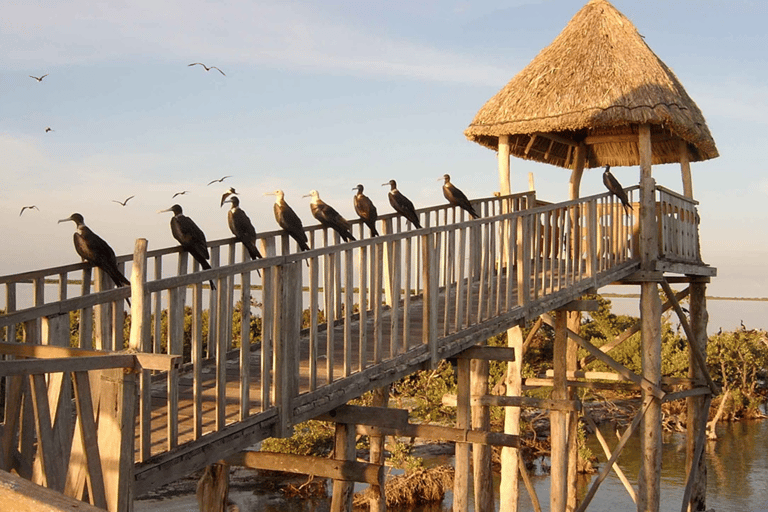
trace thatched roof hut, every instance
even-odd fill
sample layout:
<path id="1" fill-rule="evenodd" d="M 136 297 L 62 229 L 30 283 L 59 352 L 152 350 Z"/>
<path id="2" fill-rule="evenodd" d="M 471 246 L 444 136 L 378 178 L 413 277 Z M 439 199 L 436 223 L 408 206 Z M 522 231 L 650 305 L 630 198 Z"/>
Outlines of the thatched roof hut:
<path id="1" fill-rule="evenodd" d="M 572 19 L 558 37 L 480 109 L 465 133 L 467 138 L 497 151 L 500 136 L 508 135 L 510 152 L 513 156 L 573 169 L 576 146 L 586 144 L 584 167 L 639 165 L 639 156 L 637 144 L 638 125 L 650 123 L 653 147 L 652 164 L 679 162 L 684 140 L 690 161 L 700 161 L 718 157 L 717 150 L 702 113 L 674 74 L 652 51 L 632 23 L 606 0 L 591 0 Z"/>

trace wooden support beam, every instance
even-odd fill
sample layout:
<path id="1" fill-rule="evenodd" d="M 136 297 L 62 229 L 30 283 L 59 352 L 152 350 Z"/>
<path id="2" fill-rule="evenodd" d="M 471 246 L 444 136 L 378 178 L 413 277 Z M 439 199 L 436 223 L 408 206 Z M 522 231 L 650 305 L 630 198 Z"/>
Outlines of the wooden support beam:
<path id="1" fill-rule="evenodd" d="M 199 509 L 200 511 L 211 512 L 226 512 L 228 503 L 229 485 L 229 473 L 230 465 L 221 460 L 219 463 L 213 464 L 206 467 L 203 474 L 198 482 L 196 493 Z"/>
<path id="2" fill-rule="evenodd" d="M 470 460 L 470 446 L 465 442 L 458 442 L 455 447 L 455 471 L 453 492 L 454 496 L 454 512 L 468 512 Z M 457 365 L 458 369 L 457 376 L 457 399 L 456 428 L 460 430 L 468 430 L 470 426 L 470 361 L 466 359 L 459 359 Z"/>
<path id="3" fill-rule="evenodd" d="M 341 481 L 358 482 L 376 485 L 383 485 L 385 478 L 385 466 L 349 460 L 337 460 L 317 457 L 278 453 L 250 451 L 245 451 L 226 459 L 230 464 L 255 469 L 277 471 L 299 474 L 309 475 Z"/>
<path id="4" fill-rule="evenodd" d="M 494 509 L 493 490 L 492 455 L 490 446 L 484 443 L 473 443 L 472 447 L 475 501 L 474 506 L 476 510 L 490 510 Z M 471 395 L 488 394 L 489 366 L 489 360 L 475 358 L 470 362 L 471 374 Z M 490 429 L 490 410 L 485 404 L 471 402 L 471 425 L 474 430 L 486 431 Z M 480 349 L 489 347 L 472 347 Z M 514 358 L 514 350 L 510 355 Z"/>
<path id="5" fill-rule="evenodd" d="M 599 303 L 595 300 L 574 300 L 556 309 L 559 311 L 578 312 L 584 311 L 588 311 L 593 312 L 599 310 Z"/>
<path id="6" fill-rule="evenodd" d="M 499 489 L 500 512 L 514 512 L 518 511 L 519 485 L 519 474 L 523 475 L 524 483 L 527 479 L 527 473 L 519 449 L 506 447 L 501 449 L 501 475 Z M 516 354 L 515 362 L 508 362 L 504 381 L 507 396 L 522 396 L 522 362 L 525 344 L 523 339 L 521 326 L 515 326 L 507 331 L 507 345 L 515 350 Z M 517 407 L 506 407 L 504 411 L 504 431 L 506 435 L 518 436 L 520 432 L 520 423 L 521 409 Z M 531 492 L 532 486 L 526 484 L 535 506 L 539 503 L 536 498 L 535 491 Z M 534 328 L 536 329 L 543 323 L 539 317 Z"/>
<path id="7" fill-rule="evenodd" d="M 511 407 L 527 407 L 551 410 L 577 412 L 581 410 L 581 401 L 577 400 L 565 400 L 541 399 L 532 397 L 514 396 L 483 395 L 472 397 L 469 402 L 473 405 Z M 455 407 L 457 402 L 457 395 L 444 395 L 442 401 L 442 405 Z"/>
<path id="8" fill-rule="evenodd" d="M 355 426 L 348 424 L 336 423 L 334 459 L 343 463 L 350 462 L 355 462 Z M 334 479 L 331 506 L 331 512 L 352 512 L 352 506 L 354 486 L 352 481 L 344 479 Z"/>
<path id="9" fill-rule="evenodd" d="M 133 356 L 137 361 L 125 368 L 133 368 L 138 364 L 142 369 L 147 370 L 167 371 L 174 368 L 180 368 L 182 356 L 150 353 L 137 353 L 121 351 L 117 352 L 74 348 L 49 345 L 30 345 L 15 343 L 0 342 L 0 354 L 19 357 L 43 359 L 91 357 L 118 356 Z M 69 371 L 78 371 L 68 367 Z"/>
<path id="10" fill-rule="evenodd" d="M 519 436 L 501 433 L 434 425 L 410 424 L 405 428 L 400 429 L 357 425 L 356 430 L 358 435 L 382 435 L 404 437 L 413 437 L 421 439 L 462 443 L 484 444 L 494 446 L 520 448 Z"/>
<path id="11" fill-rule="evenodd" d="M 515 350 L 509 347 L 495 346 L 473 346 L 454 356 L 458 359 L 484 360 L 497 361 L 515 361 Z"/>
<path id="12" fill-rule="evenodd" d="M 409 414 L 407 410 L 391 408 L 349 405 L 343 405 L 325 414 L 316 417 L 317 420 L 348 424 L 363 425 L 397 429 L 407 428 Z"/>
<path id="13" fill-rule="evenodd" d="M 660 283 L 668 299 L 671 303 L 685 332 L 689 348 L 702 375 L 705 379 L 713 395 L 718 395 L 721 391 L 712 379 L 707 369 L 706 363 L 706 359 L 700 348 L 696 342 L 696 339 L 685 314 L 676 298 L 674 293 L 668 282 L 665 280 Z"/>
<path id="14" fill-rule="evenodd" d="M 689 472 L 683 497 L 682 508 L 682 512 L 686 512 L 694 509 L 690 507 L 692 495 L 696 486 L 700 483 L 699 478 L 700 464 L 703 450 L 707 442 L 706 435 L 707 417 L 706 413 L 699 416 L 699 423 L 696 427 L 697 431 L 695 442 L 695 449 L 689 465 Z M 707 395 L 704 406 L 702 411 L 708 411 L 710 406 L 712 397 Z"/>
<path id="15" fill-rule="evenodd" d="M 594 432 L 607 458 L 609 459 L 613 458 L 611 451 L 605 439 L 589 413 L 586 412 L 582 415 L 587 423 Z M 616 473 L 622 483 L 632 499 L 633 503 L 637 503 L 637 497 L 635 491 L 622 470 L 619 465 L 614 462 L 611 467 Z"/>
<path id="16" fill-rule="evenodd" d="M 665 394 L 658 386 L 645 378 L 633 372 L 622 365 L 590 343 L 571 331 L 567 335 L 576 342 L 581 347 L 588 351 L 592 355 L 607 364 L 626 379 L 633 382 L 641 387 L 641 389 L 645 389 L 661 400 Z M 551 317 L 544 315 L 546 323 L 553 324 Z"/>

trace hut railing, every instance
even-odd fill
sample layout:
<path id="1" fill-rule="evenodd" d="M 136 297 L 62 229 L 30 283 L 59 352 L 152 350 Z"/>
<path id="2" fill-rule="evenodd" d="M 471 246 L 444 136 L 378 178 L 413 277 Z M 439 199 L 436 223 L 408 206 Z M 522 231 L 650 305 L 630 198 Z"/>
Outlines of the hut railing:
<path id="1" fill-rule="evenodd" d="M 636 221 L 609 193 L 535 208 L 533 192 L 491 199 L 476 204 L 482 218 L 468 221 L 462 211 L 443 206 L 420 210 L 423 229 L 409 229 L 401 218 L 391 215 L 383 217 L 379 237 L 367 238 L 360 223 L 356 229 L 357 241 L 339 245 L 334 232 L 310 227 L 310 252 L 290 253 L 288 239 L 279 232 L 260 236 L 263 259 L 253 261 L 236 258 L 235 240 L 212 243 L 212 270 L 187 272 L 190 258 L 175 248 L 156 251 L 137 250 L 130 265 L 132 286 L 132 345 L 141 352 L 183 355 L 183 366 L 164 372 L 142 370 L 139 380 L 136 459 L 140 462 L 257 415 L 278 414 L 276 435 L 289 434 L 292 424 L 305 416 L 295 412 L 307 406 L 305 397 L 323 392 L 323 388 L 409 353 L 436 362 L 444 353 L 443 343 L 522 308 L 545 307 L 546 299 L 579 283 L 584 290 L 600 274 L 636 258 L 632 240 Z M 48 325 L 53 317 L 61 339 L 69 339 L 71 312 L 103 307 L 107 321 L 122 307 L 128 289 L 113 289 L 0 315 L 0 329 L 23 324 L 24 341 L 35 343 L 44 338 L 38 325 Z M 124 322 L 111 322 L 103 334 L 122 348 L 126 338 Z M 161 415 L 151 404 L 165 403 Z"/>
<path id="2" fill-rule="evenodd" d="M 697 209 L 698 202 L 658 185 L 656 189 L 658 193 L 657 212 L 659 231 L 659 249 L 660 257 L 667 260 L 689 263 L 700 263 L 701 259 L 698 228 L 699 220 Z"/>

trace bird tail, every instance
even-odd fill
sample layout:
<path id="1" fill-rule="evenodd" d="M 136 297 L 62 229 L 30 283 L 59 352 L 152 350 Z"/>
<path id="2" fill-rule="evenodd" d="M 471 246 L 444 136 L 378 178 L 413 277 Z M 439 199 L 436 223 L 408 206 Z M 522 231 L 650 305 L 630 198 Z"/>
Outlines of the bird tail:
<path id="1" fill-rule="evenodd" d="M 262 258 L 262 256 L 258 249 L 255 245 L 246 245 L 246 247 L 248 251 L 251 258 L 252 259 Z"/>
<path id="2" fill-rule="evenodd" d="M 309 251 L 310 249 L 306 241 L 302 240 L 297 240 L 297 242 L 299 246 L 302 251 Z"/>
<path id="3" fill-rule="evenodd" d="M 477 219 L 481 217 L 476 213 L 476 212 L 473 207 L 470 206 L 469 213 L 472 217 L 473 219 Z"/>
<path id="4" fill-rule="evenodd" d="M 375 236 L 373 237 L 379 236 L 379 235 L 378 231 L 377 231 L 374 223 L 368 225 L 371 233 L 371 236 Z"/>

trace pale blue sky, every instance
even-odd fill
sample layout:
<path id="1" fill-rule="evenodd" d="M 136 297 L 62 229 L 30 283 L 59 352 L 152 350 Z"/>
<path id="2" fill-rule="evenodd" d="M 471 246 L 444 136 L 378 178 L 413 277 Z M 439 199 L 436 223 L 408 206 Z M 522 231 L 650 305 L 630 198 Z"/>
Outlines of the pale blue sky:
<path id="1" fill-rule="evenodd" d="M 463 132 L 481 106 L 559 34 L 583 1 L 395 1 L 207 2 L 198 0 L 107 2 L 24 1 L 5 4 L 0 22 L 0 241 L 2 274 L 78 261 L 70 240 L 74 224 L 56 224 L 75 211 L 120 254 L 131 252 L 136 237 L 148 237 L 151 249 L 174 244 L 168 225 L 170 214 L 155 214 L 178 201 L 212 240 L 230 236 L 219 198 L 228 185 L 241 191 L 241 204 L 261 231 L 276 229 L 268 191 L 280 188 L 307 225 L 312 220 L 304 194 L 314 188 L 345 216 L 354 217 L 351 188 L 361 182 L 381 211 L 390 211 L 383 182 L 393 178 L 418 207 L 444 202 L 437 178 L 447 172 L 470 197 L 488 196 L 497 189 L 496 154 L 465 139 Z M 764 175 L 768 126 L 767 5 L 763 1 L 617 0 L 613 4 L 633 22 L 653 50 L 672 68 L 703 112 L 722 156 L 709 162 L 693 164 L 694 194 L 700 202 L 702 249 L 705 260 L 720 269 L 709 290 L 717 295 L 768 296 L 765 263 L 768 180 Z M 534 171 L 539 196 L 552 202 L 567 198 L 567 170 L 512 159 L 513 189 L 527 189 L 527 172 Z M 654 168 L 659 184 L 681 190 L 678 165 Z M 603 192 L 599 170 L 585 173 L 582 194 Z M 637 183 L 639 171 L 636 167 L 614 169 L 624 185 Z M 188 65 L 193 61 L 219 66 L 228 76 Z M 20 208 L 31 203 L 41 208 L 18 217 Z M 112 202 L 136 194 L 125 209 Z M 205 184 L 225 175 L 233 176 L 223 184 Z M 49 74 L 40 84 L 27 76 Z M 183 189 L 191 192 L 174 200 L 172 194 Z"/>

